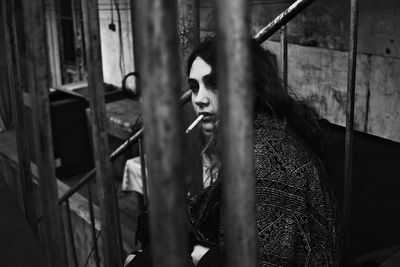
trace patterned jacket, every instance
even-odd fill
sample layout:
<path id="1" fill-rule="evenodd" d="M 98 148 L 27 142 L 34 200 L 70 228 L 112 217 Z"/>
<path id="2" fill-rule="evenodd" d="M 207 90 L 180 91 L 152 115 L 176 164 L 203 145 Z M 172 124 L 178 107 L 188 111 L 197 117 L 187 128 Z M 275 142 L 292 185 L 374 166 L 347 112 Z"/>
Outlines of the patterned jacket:
<path id="1" fill-rule="evenodd" d="M 343 243 L 341 221 L 336 202 L 331 190 L 328 186 L 324 169 L 319 159 L 285 121 L 280 121 L 264 114 L 258 114 L 255 120 L 255 145 L 254 149 L 256 185 L 256 220 L 258 239 L 258 266 L 340 266 L 342 245 Z M 194 197 L 189 204 L 189 228 L 195 242 L 208 246 L 223 252 L 224 223 L 221 215 L 221 186 L 219 180 Z"/>

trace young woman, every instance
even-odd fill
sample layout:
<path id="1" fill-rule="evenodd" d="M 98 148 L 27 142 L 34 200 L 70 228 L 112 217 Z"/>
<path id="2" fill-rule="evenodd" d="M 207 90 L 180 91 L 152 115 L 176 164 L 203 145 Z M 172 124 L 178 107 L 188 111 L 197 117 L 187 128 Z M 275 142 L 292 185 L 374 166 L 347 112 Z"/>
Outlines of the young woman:
<path id="1" fill-rule="evenodd" d="M 304 104 L 292 97 L 283 89 L 270 53 L 251 40 L 251 51 L 253 66 L 253 87 L 244 89 L 254 92 L 254 146 L 256 190 L 256 218 L 258 238 L 258 266 L 339 266 L 341 259 L 342 239 L 341 224 L 335 199 L 327 183 L 324 164 L 324 146 L 323 137 L 315 112 Z M 218 96 L 216 50 L 215 37 L 202 42 L 189 58 L 188 67 L 188 79 L 189 87 L 192 92 L 192 104 L 197 115 L 205 115 L 200 124 L 204 146 L 204 157 L 209 164 L 207 173 L 212 184 L 190 200 L 188 209 L 189 219 L 189 231 L 193 245 L 192 256 L 193 263 L 199 267 L 223 266 L 224 258 L 224 219 L 221 215 L 222 209 L 221 183 L 223 174 L 218 158 L 220 148 L 218 130 Z"/>

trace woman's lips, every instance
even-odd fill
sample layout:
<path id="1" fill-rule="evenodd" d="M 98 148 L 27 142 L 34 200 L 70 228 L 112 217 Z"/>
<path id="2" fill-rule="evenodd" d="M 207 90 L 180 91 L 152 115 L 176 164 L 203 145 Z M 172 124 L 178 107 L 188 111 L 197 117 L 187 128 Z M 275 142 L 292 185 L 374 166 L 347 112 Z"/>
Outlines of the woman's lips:
<path id="1" fill-rule="evenodd" d="M 215 115 L 213 113 L 205 112 L 200 112 L 199 115 L 204 115 L 203 120 L 202 118 L 202 122 L 207 122 L 214 121 L 215 119 Z"/>
<path id="2" fill-rule="evenodd" d="M 211 115 L 205 115 L 202 120 L 202 123 L 206 123 L 215 121 L 215 116 Z"/>
<path id="3" fill-rule="evenodd" d="M 199 113 L 205 115 L 202 120 L 201 123 L 201 124 L 203 131 L 208 132 L 212 132 L 215 130 L 216 116 L 211 113 Z"/>

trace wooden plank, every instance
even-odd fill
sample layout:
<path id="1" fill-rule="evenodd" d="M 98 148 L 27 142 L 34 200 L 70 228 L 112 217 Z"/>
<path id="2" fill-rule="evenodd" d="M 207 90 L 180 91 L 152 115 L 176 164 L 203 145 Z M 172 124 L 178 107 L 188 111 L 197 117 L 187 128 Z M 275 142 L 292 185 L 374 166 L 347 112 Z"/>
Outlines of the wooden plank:
<path id="1" fill-rule="evenodd" d="M 5 30 L 6 55 L 7 55 L 8 74 L 11 94 L 13 117 L 17 139 L 17 144 L 19 167 L 19 177 L 21 186 L 25 216 L 35 235 L 38 235 L 37 214 L 36 202 L 34 194 L 34 187 L 31 174 L 30 163 L 29 145 L 27 135 L 28 130 L 25 124 L 25 120 L 23 96 L 23 84 L 20 69 L 20 64 L 18 46 L 18 41 L 16 32 L 15 9 L 13 0 L 8 2 L 2 2 L 3 6 L 2 6 Z"/>
<path id="2" fill-rule="evenodd" d="M 81 0 L 72 0 L 71 3 L 72 9 L 72 13 L 75 41 L 74 39 L 75 47 L 75 52 L 77 72 L 77 77 L 79 81 L 83 80 L 83 76 L 85 71 L 84 68 L 84 47 L 83 43 L 82 22 L 82 15 Z"/>
<path id="3" fill-rule="evenodd" d="M 7 75 L 8 71 L 7 54 L 6 47 L 6 43 L 4 38 L 6 34 L 6 24 L 4 23 L 5 19 L 5 14 L 3 17 L 3 9 L 1 3 L 0 6 L 0 50 L 0 73 L 3 73 L 0 76 L 0 110 L 0 131 L 7 130 L 13 128 L 13 115 L 11 99 L 10 85 L 9 87 L 10 82 Z"/>
<path id="4" fill-rule="evenodd" d="M 143 67 L 143 103 L 145 135 L 146 135 L 145 144 L 147 158 L 149 189 L 151 234 L 151 241 L 154 266 L 173 267 L 186 266 L 187 244 L 187 235 L 182 233 L 182 229 L 186 229 L 186 196 L 183 160 L 183 126 L 181 122 L 182 115 L 178 100 L 181 92 L 181 76 L 180 71 L 181 67 L 177 23 L 177 2 L 168 0 L 150 0 L 147 4 L 144 14 L 146 21 L 142 30 L 147 32 L 142 52 L 145 60 L 140 62 Z"/>
<path id="5" fill-rule="evenodd" d="M 253 100 L 252 90 L 242 90 L 251 88 L 251 66 L 250 62 L 248 8 L 246 0 L 220 0 L 217 5 L 218 70 L 218 76 L 220 112 L 222 159 L 222 169 L 224 170 L 223 197 L 225 207 L 224 211 L 226 226 L 225 234 L 226 258 L 226 266 L 239 266 L 253 267 L 257 266 L 257 249 L 255 191 L 253 139 Z"/>
<path id="6" fill-rule="evenodd" d="M 112 176 L 111 163 L 108 156 L 109 152 L 106 110 L 105 106 L 103 73 L 102 66 L 102 56 L 101 52 L 98 3 L 97 0 L 83 1 L 82 11 L 83 10 L 84 25 L 86 52 L 88 71 L 88 82 L 92 123 L 92 128 L 93 144 L 95 155 L 97 187 L 99 202 L 101 211 L 102 239 L 102 248 L 104 263 L 105 267 L 121 266 L 122 262 L 121 246 L 119 240 L 120 233 L 118 229 L 117 211 L 115 203 L 115 183 Z"/>
<path id="7" fill-rule="evenodd" d="M 35 141 L 36 162 L 38 167 L 40 186 L 39 185 L 40 193 L 41 207 L 43 219 L 41 224 L 42 236 L 47 253 L 48 266 L 67 266 L 67 262 L 65 252 L 65 243 L 61 213 L 57 201 L 58 197 L 54 161 L 49 101 L 50 75 L 47 46 L 46 29 L 44 9 L 44 0 L 35 0 L 33 1 L 24 1 L 23 6 L 25 31 L 27 51 L 26 55 L 28 68 L 27 75 L 27 84 L 31 97 L 34 141 Z"/>

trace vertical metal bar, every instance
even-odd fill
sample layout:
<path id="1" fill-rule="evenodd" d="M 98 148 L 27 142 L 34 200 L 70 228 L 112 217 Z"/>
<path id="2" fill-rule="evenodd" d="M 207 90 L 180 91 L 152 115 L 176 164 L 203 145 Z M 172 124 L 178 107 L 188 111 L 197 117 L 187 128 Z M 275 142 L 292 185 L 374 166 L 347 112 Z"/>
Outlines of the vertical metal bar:
<path id="1" fill-rule="evenodd" d="M 141 76 L 143 72 L 142 62 L 144 62 L 143 54 L 145 47 L 145 40 L 147 40 L 147 29 L 145 13 L 147 9 L 148 1 L 131 0 L 131 18 L 133 35 L 134 51 L 133 49 L 134 57 L 135 71 Z M 136 91 L 141 93 L 141 79 L 136 79 Z"/>
<path id="2" fill-rule="evenodd" d="M 144 155 L 144 149 L 143 145 L 142 138 L 140 138 L 138 139 L 139 145 L 140 162 L 141 168 L 141 172 L 143 189 L 144 201 L 144 207 L 147 208 L 148 206 L 148 189 L 146 173 L 146 163 Z"/>
<path id="3" fill-rule="evenodd" d="M 178 101 L 181 90 L 181 80 L 180 71 L 181 67 L 177 25 L 177 8 L 176 1 L 166 0 L 149 0 L 147 6 L 145 29 L 148 37 L 145 41 L 144 52 L 143 71 L 143 95 L 144 125 L 146 133 L 145 145 L 147 158 L 150 205 L 151 241 L 154 266 L 173 267 L 185 266 L 186 257 L 181 256 L 187 254 L 187 236 L 182 234 L 182 229 L 186 229 L 186 214 L 185 201 L 186 197 L 185 182 L 183 172 L 183 125 L 180 124 L 182 116 Z"/>
<path id="4" fill-rule="evenodd" d="M 287 33 L 287 27 L 286 25 L 281 28 L 280 37 L 282 38 L 280 39 L 281 43 L 281 51 L 280 49 L 281 55 L 281 76 L 283 84 L 284 89 L 287 91 L 288 89 L 288 52 Z"/>
<path id="5" fill-rule="evenodd" d="M 350 234 L 349 227 L 350 229 L 351 207 L 352 179 L 352 168 L 353 146 L 354 111 L 356 76 L 357 45 L 358 31 L 358 0 L 351 0 L 350 23 L 349 43 L 348 66 L 347 98 L 346 121 L 346 129 L 345 152 L 345 170 L 344 193 L 344 207 L 345 231 L 345 248 L 348 248 Z"/>
<path id="6" fill-rule="evenodd" d="M 117 227 L 118 239 L 121 256 L 121 263 L 124 263 L 125 257 L 123 246 L 122 233 L 121 229 L 120 212 L 118 198 L 118 189 L 117 189 L 113 199 L 114 199 L 115 208 L 117 212 L 116 213 L 116 223 Z"/>
<path id="7" fill-rule="evenodd" d="M 67 266 L 67 261 L 65 251 L 65 241 L 61 213 L 57 203 L 58 193 L 55 172 L 55 168 L 53 150 L 53 143 L 51 130 L 50 107 L 49 99 L 50 75 L 48 60 L 44 11 L 44 0 L 23 1 L 24 21 L 27 51 L 26 55 L 28 68 L 27 77 L 27 84 L 31 97 L 33 125 L 33 130 L 35 143 L 36 161 L 38 168 L 38 176 L 40 180 L 40 195 L 43 218 L 42 222 L 43 238 L 47 253 L 48 262 L 49 266 Z"/>
<path id="8" fill-rule="evenodd" d="M 98 0 L 88 0 L 83 2 L 82 6 L 84 22 L 86 52 L 88 71 L 88 83 L 90 99 L 90 104 L 92 124 L 92 131 L 94 146 L 96 169 L 97 188 L 101 214 L 101 222 L 104 265 L 106 267 L 120 266 L 122 263 L 122 258 L 120 244 L 118 234 L 119 234 L 117 222 L 117 212 L 115 202 L 115 184 L 112 178 L 111 163 L 108 157 L 109 150 L 106 111 L 105 107 L 103 75 L 102 68 L 102 60 L 100 38 Z"/>
<path id="9" fill-rule="evenodd" d="M 69 199 L 65 201 L 67 216 L 68 231 L 70 239 L 72 252 L 74 264 L 77 267 L 79 266 L 77 256 L 75 242 L 74 237 L 74 233 L 72 225 L 72 221 L 71 217 L 70 208 Z"/>
<path id="10" fill-rule="evenodd" d="M 187 62 L 190 55 L 200 42 L 199 1 L 197 0 L 178 0 L 178 14 L 179 18 L 178 23 L 182 60 L 181 68 L 182 70 L 182 88 L 183 92 L 188 91 L 187 80 Z M 185 164 L 185 175 L 189 184 L 189 189 L 192 194 L 194 194 L 202 189 L 203 185 L 202 172 L 202 163 L 200 142 L 198 142 L 198 129 L 196 129 L 192 134 L 186 135 L 184 151 L 186 151 Z M 184 124 L 188 125 L 195 120 L 195 115 L 192 106 L 191 105 L 184 106 Z"/>
<path id="11" fill-rule="evenodd" d="M 183 62 L 182 66 L 183 70 L 183 74 L 185 74 L 187 66 L 187 61 L 189 57 L 192 52 L 198 45 L 200 40 L 199 19 L 199 0 L 178 0 L 179 14 L 178 12 L 179 18 L 178 24 L 179 32 L 182 58 Z M 185 81 L 186 81 L 186 75 L 182 75 Z"/>
<path id="12" fill-rule="evenodd" d="M 64 54 L 65 49 L 64 44 L 63 34 L 62 17 L 61 15 L 62 11 L 62 6 L 61 1 L 58 1 L 50 0 L 48 1 L 53 1 L 56 17 L 57 22 L 58 42 L 58 46 L 60 58 L 59 57 L 60 62 L 61 78 L 62 83 L 63 83 L 67 82 L 69 78 L 67 72 L 66 74 L 67 65 Z"/>
<path id="13" fill-rule="evenodd" d="M 87 184 L 88 190 L 89 211 L 90 220 L 91 224 L 91 231 L 93 243 L 93 246 L 95 254 L 95 259 L 96 267 L 100 267 L 100 261 L 98 247 L 96 234 L 95 221 L 93 206 L 93 200 L 91 186 L 90 180 Z"/>
<path id="14" fill-rule="evenodd" d="M 84 49 L 83 44 L 82 23 L 82 15 L 81 0 L 73 0 L 71 1 L 72 9 L 73 25 L 74 29 L 75 43 L 75 48 L 76 64 L 78 72 L 78 79 L 79 81 L 83 80 L 84 68 Z"/>
<path id="15" fill-rule="evenodd" d="M 54 0 L 45 0 L 46 10 L 45 8 L 45 13 L 47 28 L 48 39 L 49 55 L 50 60 L 49 60 L 51 76 L 52 77 L 52 81 L 51 85 L 54 86 L 61 85 L 62 81 L 61 72 L 60 55 L 58 33 L 57 20 L 56 13 L 57 15 L 56 9 L 56 5 Z"/>
<path id="16" fill-rule="evenodd" d="M 221 120 L 222 154 L 222 166 L 224 173 L 223 192 L 225 208 L 226 236 L 225 240 L 226 250 L 226 266 L 238 266 L 255 267 L 257 263 L 257 240 L 255 218 L 255 189 L 253 143 L 253 97 L 251 87 L 251 69 L 249 45 L 249 31 L 248 0 L 222 0 L 217 2 L 218 71 L 218 83 L 220 91 L 219 96 Z"/>
<path id="17" fill-rule="evenodd" d="M 27 127 L 26 129 L 25 119 L 23 97 L 23 89 L 24 87 L 20 70 L 20 61 L 18 47 L 18 41 L 16 27 L 14 0 L 10 1 L 3 1 L 2 5 L 4 24 L 6 54 L 7 56 L 8 73 L 11 95 L 13 116 L 17 140 L 17 144 L 19 168 L 19 173 L 21 181 L 21 185 L 23 194 L 24 210 L 26 219 L 36 236 L 38 233 L 38 226 L 36 221 L 37 215 L 37 210 L 30 164 L 30 156 L 28 148 Z"/>

